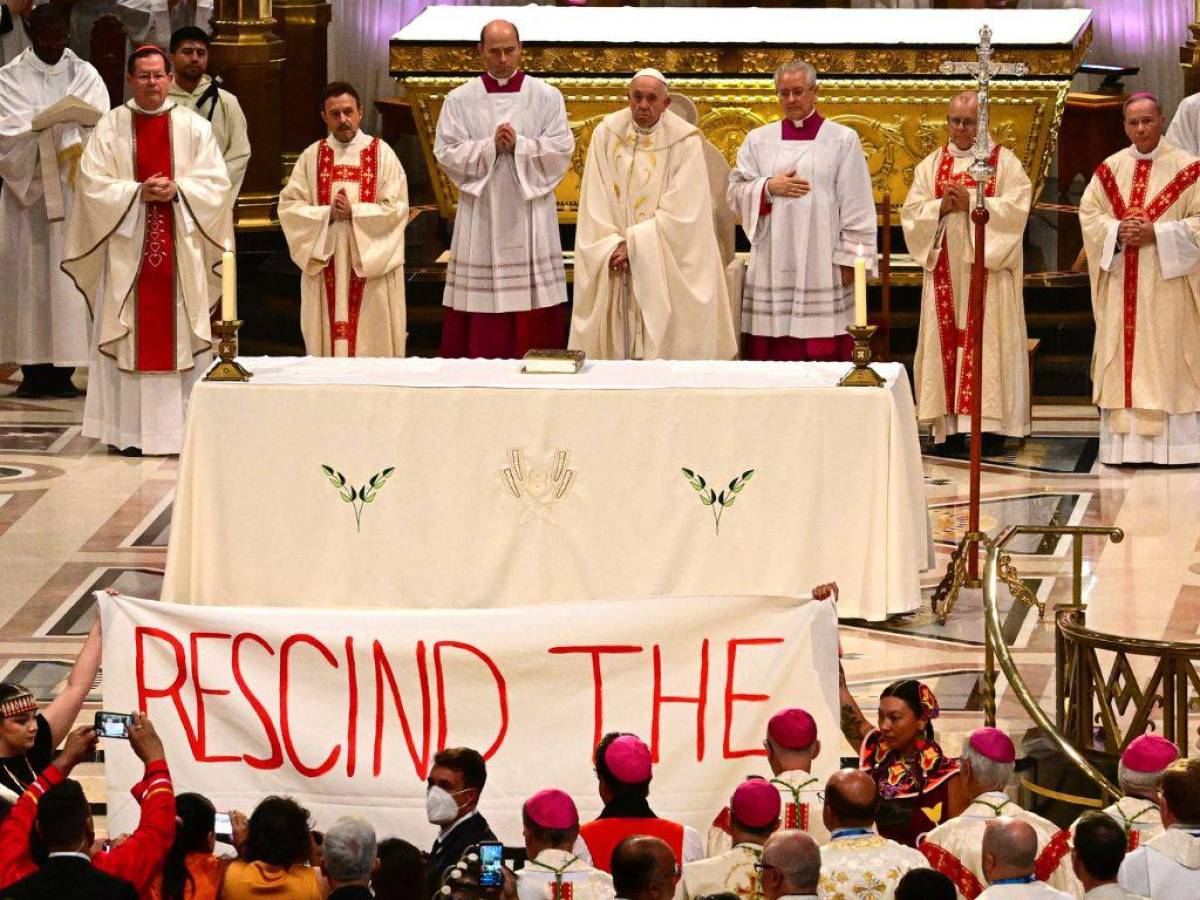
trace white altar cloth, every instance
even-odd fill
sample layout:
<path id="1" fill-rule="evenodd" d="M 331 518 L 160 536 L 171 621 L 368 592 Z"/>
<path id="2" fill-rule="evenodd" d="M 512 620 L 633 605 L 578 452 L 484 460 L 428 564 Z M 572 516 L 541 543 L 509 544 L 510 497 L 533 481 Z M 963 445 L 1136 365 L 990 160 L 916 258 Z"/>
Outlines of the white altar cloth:
<path id="1" fill-rule="evenodd" d="M 192 395 L 173 515 L 163 599 L 203 605 L 477 607 L 654 595 L 796 595 L 826 580 L 839 582 L 841 617 L 878 620 L 919 607 L 919 572 L 928 564 L 926 502 L 913 402 L 907 378 L 898 363 L 875 366 L 888 382 L 883 389 L 835 387 L 845 363 L 590 362 L 579 376 L 524 376 L 520 361 L 249 358 L 241 360 L 254 375 L 250 384 L 200 382 Z M 372 488 L 370 478 L 394 470 Z"/>
<path id="2" fill-rule="evenodd" d="M 741 44 L 779 44 L 803 46 L 872 45 L 977 46 L 981 25 L 991 25 L 994 46 L 1071 46 L 1090 19 L 1089 9 L 980 10 L 729 8 L 627 7 L 563 7 L 528 5 L 500 10 L 487 6 L 429 6 L 392 37 L 393 41 L 418 44 L 474 42 L 481 26 L 500 15 L 517 25 L 524 43 L 567 44 L 613 43 L 631 47 L 640 43 L 718 45 Z"/>

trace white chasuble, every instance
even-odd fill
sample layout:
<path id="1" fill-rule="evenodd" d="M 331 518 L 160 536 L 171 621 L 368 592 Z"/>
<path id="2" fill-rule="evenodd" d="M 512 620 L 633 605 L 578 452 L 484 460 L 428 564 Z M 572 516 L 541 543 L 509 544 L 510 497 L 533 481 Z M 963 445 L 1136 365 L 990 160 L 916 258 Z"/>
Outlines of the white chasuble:
<path id="1" fill-rule="evenodd" d="M 404 270 L 404 238 L 408 217 L 407 180 L 401 164 L 387 144 L 360 131 L 347 144 L 330 137 L 310 145 L 300 157 L 279 201 L 279 216 L 293 260 L 302 271 L 301 324 L 308 354 L 316 356 L 356 356 L 401 357 L 405 355 L 406 329 Z M 334 222 L 330 220 L 331 203 L 343 189 L 353 207 L 351 220 Z"/>
<path id="2" fill-rule="evenodd" d="M 897 883 L 909 870 L 929 867 L 928 862 L 919 851 L 882 837 L 869 829 L 836 829 L 830 842 L 821 847 L 821 870 L 817 896 L 823 900 L 855 900 L 859 898 L 874 900 L 891 900 Z"/>
<path id="3" fill-rule="evenodd" d="M 169 100 L 156 111 L 144 111 L 129 102 L 101 117 L 82 157 L 62 266 L 86 299 L 93 316 L 92 354 L 82 433 L 118 447 L 140 447 L 145 453 L 176 454 L 181 447 L 183 419 L 190 385 L 203 374 L 211 353 L 209 272 L 232 237 L 229 182 L 224 163 L 207 123 Z M 157 173 L 170 177 L 178 188 L 174 202 L 151 202 L 141 199 L 142 181 Z"/>
<path id="4" fill-rule="evenodd" d="M 722 853 L 684 865 L 681 883 L 682 890 L 675 895 L 690 900 L 712 894 L 731 893 L 745 900 L 762 900 L 762 889 L 758 873 L 754 867 L 762 858 L 762 845 L 749 843 L 738 843 Z"/>
<path id="5" fill-rule="evenodd" d="M 1101 810 L 1119 823 L 1128 836 L 1127 850 L 1131 851 L 1163 833 L 1163 828 L 1160 809 L 1156 803 L 1145 798 L 1130 795 L 1121 797 L 1118 801 Z M 1079 823 L 1078 818 L 1071 826 L 1072 838 Z"/>
<path id="6" fill-rule="evenodd" d="M 0 361 L 24 365 L 50 363 L 61 366 L 86 366 L 89 343 L 87 306 L 61 268 L 66 222 L 74 202 L 74 185 L 83 148 L 93 130 L 81 121 L 66 121 L 35 132 L 32 124 L 38 115 L 69 96 L 81 100 L 100 113 L 108 111 L 108 93 L 96 69 L 67 50 L 55 65 L 46 65 L 30 48 L 0 70 L 0 236 L 0 269 L 7 281 L 0 295 Z"/>
<path id="7" fill-rule="evenodd" d="M 726 200 L 738 215 L 752 246 L 742 296 L 742 332 L 768 337 L 816 338 L 840 335 L 853 321 L 853 286 L 843 286 L 840 266 L 852 267 L 860 247 L 871 271 L 875 269 L 876 215 L 869 171 L 859 138 L 853 129 L 824 119 L 815 110 L 798 125 L 787 118 L 749 131 L 738 153 L 737 164 L 730 177 Z M 803 197 L 770 197 L 765 190 L 769 178 L 791 171 L 811 184 L 811 191 Z"/>
<path id="8" fill-rule="evenodd" d="M 628 108 L 606 116 L 592 133 L 581 186 L 575 257 L 575 287 L 570 346 L 599 359 L 733 359 L 737 350 L 725 278 L 713 224 L 712 200 L 699 130 L 668 110 L 651 129 L 638 129 Z M 614 272 L 609 265 L 610 257 L 623 241 L 628 248 L 629 273 Z"/>
<path id="9" fill-rule="evenodd" d="M 554 190 L 569 168 L 575 145 L 560 91 L 540 79 L 519 72 L 502 84 L 486 75 L 471 80 L 449 92 L 439 114 L 433 151 L 438 163 L 459 191 L 443 305 L 467 313 L 509 313 L 540 309 L 566 303 L 567 294 Z M 512 153 L 497 153 L 495 131 L 504 122 L 512 125 L 518 137 Z"/>
<path id="10" fill-rule="evenodd" d="M 540 852 L 535 859 L 528 861 L 517 876 L 517 900 L 613 900 L 615 893 L 611 876 L 607 873 L 594 868 L 571 852 L 553 849 L 547 849 Z"/>
<path id="11" fill-rule="evenodd" d="M 1072 868 L 1070 853 L 1070 832 L 1059 829 L 1054 823 L 1022 808 L 1001 791 L 981 793 L 958 817 L 947 820 L 926 834 L 919 843 L 920 852 L 927 858 L 931 866 L 949 877 L 955 884 L 959 899 L 974 900 L 989 886 L 983 873 L 982 842 L 987 822 L 1002 816 L 1017 818 L 1030 824 L 1038 836 L 1038 854 L 1035 867 L 1037 879 L 1056 889 L 1081 897 L 1082 891 Z"/>
<path id="12" fill-rule="evenodd" d="M 967 186 L 974 209 L 976 183 L 967 171 L 974 159 L 973 152 L 950 145 L 933 152 L 918 165 L 900 217 L 910 253 L 923 270 L 922 304 L 914 370 L 918 420 L 930 426 L 938 444 L 951 434 L 970 431 L 970 404 L 973 392 L 974 322 L 968 314 L 975 249 L 975 228 L 968 211 L 952 211 L 941 217 L 940 202 L 950 182 Z M 981 400 L 982 430 L 1017 437 L 1030 434 L 1027 335 L 1023 303 L 1023 236 L 1031 202 L 1031 183 L 1017 157 L 1009 149 L 994 145 L 991 161 L 996 173 L 985 188 L 989 218 L 985 231 L 985 287 Z"/>
<path id="13" fill-rule="evenodd" d="M 1173 825 L 1126 856 L 1119 871 L 1118 879 L 1120 886 L 1136 895 L 1171 900 L 1200 896 L 1200 827 L 1183 825 Z"/>
<path id="14" fill-rule="evenodd" d="M 1091 281 L 1093 309 L 1097 330 L 1092 361 L 1093 400 L 1101 411 L 1101 463 L 1193 464 L 1200 462 L 1200 431 L 1197 427 L 1200 398 L 1200 212 L 1200 162 L 1164 140 L 1149 154 L 1140 154 L 1132 147 L 1112 155 L 1097 169 L 1080 202 L 1080 216 Z M 1141 247 L 1120 247 L 1117 237 L 1120 221 L 1137 214 L 1154 222 L 1155 243 Z"/>
<path id="15" fill-rule="evenodd" d="M 829 841 L 829 833 L 823 823 L 823 783 L 809 772 L 802 770 L 788 770 L 768 779 L 779 791 L 781 796 L 781 829 L 800 830 L 809 834 L 819 846 Z M 733 846 L 730 830 L 731 825 L 729 808 L 725 807 L 714 820 L 707 837 L 707 852 L 710 857 L 719 855 L 727 851 Z"/>

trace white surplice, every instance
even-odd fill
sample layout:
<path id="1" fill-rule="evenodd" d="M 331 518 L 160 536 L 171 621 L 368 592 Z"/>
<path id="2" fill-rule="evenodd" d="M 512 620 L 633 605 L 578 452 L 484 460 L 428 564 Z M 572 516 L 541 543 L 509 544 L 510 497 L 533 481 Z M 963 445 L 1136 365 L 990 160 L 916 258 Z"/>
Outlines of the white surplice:
<path id="1" fill-rule="evenodd" d="M 867 834 L 840 834 L 835 831 L 829 843 L 821 846 L 821 872 L 817 895 L 824 900 L 852 900 L 856 898 L 869 898 L 873 900 L 891 900 L 897 883 L 909 870 L 930 867 L 925 858 L 919 851 L 882 837 L 872 832 Z"/>
<path id="2" fill-rule="evenodd" d="M 829 833 L 823 822 L 823 783 L 809 772 L 802 770 L 788 770 L 768 779 L 781 793 L 781 828 L 806 831 L 819 846 L 829 841 Z M 733 846 L 729 826 L 729 810 L 726 806 L 718 815 L 709 830 L 707 838 L 707 849 L 709 856 L 717 856 L 729 850 Z"/>
<path id="3" fill-rule="evenodd" d="M 407 176 L 390 146 L 360 130 L 350 141 L 344 144 L 331 136 L 307 147 L 300 157 L 279 200 L 279 218 L 294 262 L 301 270 L 301 325 L 308 355 L 400 357 L 405 356 L 406 326 L 404 271 L 404 238 L 408 217 Z M 344 188 L 354 213 L 349 221 L 330 221 L 331 205 L 321 203 L 318 194 L 322 147 L 332 149 L 329 202 Z M 361 191 L 366 178 L 374 178 L 376 196 L 372 202 L 363 202 Z M 334 288 L 333 309 L 329 301 L 327 266 L 332 263 Z M 371 153 L 377 154 L 376 173 L 370 176 L 359 170 L 368 166 Z M 365 280 L 360 289 L 354 287 L 355 278 Z"/>
<path id="4" fill-rule="evenodd" d="M 598 359 L 733 359 L 737 350 L 725 278 L 713 224 L 712 200 L 700 131 L 667 109 L 651 129 L 639 129 L 627 108 L 603 118 L 591 136 L 581 187 L 575 258 L 575 287 L 570 346 Z M 613 273 L 608 261 L 622 241 L 627 242 L 629 273 Z"/>
<path id="5" fill-rule="evenodd" d="M 1024 883 L 999 884 L 990 886 L 979 895 L 979 900 L 1074 900 L 1078 895 L 1061 891 L 1039 881 Z"/>
<path id="6" fill-rule="evenodd" d="M 24 365 L 48 363 L 66 367 L 87 365 L 89 341 L 88 307 L 61 269 L 66 223 L 73 201 L 73 186 L 83 148 L 92 130 L 77 122 L 58 124 L 43 132 L 31 131 L 35 116 L 70 95 L 105 113 L 108 109 L 108 93 L 96 69 L 67 49 L 57 63 L 48 66 L 29 48 L 0 70 L 0 236 L 0 269 L 7 281 L 0 295 L 0 361 Z M 45 178 L 54 179 L 50 186 L 53 210 L 48 209 Z M 56 158 L 43 160 L 42 150 L 54 152 Z"/>
<path id="7" fill-rule="evenodd" d="M 553 849 L 545 849 L 521 869 L 517 877 L 517 900 L 562 900 L 567 893 L 574 900 L 611 900 L 616 896 L 610 874 L 594 868 L 571 852 Z M 569 889 L 563 890 L 558 886 L 570 885 Z"/>
<path id="8" fill-rule="evenodd" d="M 937 195 L 938 170 L 946 157 L 952 161 L 949 179 L 961 182 L 974 159 L 973 149 L 961 150 L 952 143 L 929 154 L 918 166 L 900 216 L 908 249 L 923 270 L 922 307 L 913 372 L 919 422 L 930 425 L 936 442 L 943 442 L 947 435 L 970 431 L 970 416 L 961 411 L 969 405 L 963 391 L 967 355 L 965 349 L 971 279 L 975 252 L 974 229 L 969 210 L 940 214 L 941 199 Z M 1032 195 L 1030 181 L 1016 155 L 1006 148 L 1000 148 L 996 169 L 994 195 L 987 197 L 989 215 L 985 244 L 987 278 L 984 313 L 981 405 L 982 430 L 1022 438 L 1030 433 L 1029 409 L 1030 391 L 1026 327 L 1023 302 L 1023 237 Z M 944 275 L 949 275 L 953 315 L 942 321 L 937 300 Z M 946 254 L 945 273 L 938 272 L 943 240 Z M 942 342 L 949 336 L 958 345 L 948 353 Z M 973 180 L 968 185 L 973 210 L 976 192 Z M 946 378 L 946 358 L 953 360 L 950 378 Z"/>
<path id="9" fill-rule="evenodd" d="M 522 73 L 518 92 L 487 92 L 483 77 L 475 78 L 449 92 L 439 114 L 433 151 L 439 165 L 459 190 L 459 203 L 455 219 L 443 305 L 469 313 L 509 313 L 549 307 L 567 302 L 567 294 L 554 190 L 569 168 L 574 146 L 561 93 L 543 80 Z M 518 136 L 513 153 L 497 153 L 494 133 L 504 121 L 512 125 Z"/>
<path id="10" fill-rule="evenodd" d="M 726 200 L 737 213 L 752 246 L 743 289 L 741 329 L 744 333 L 769 337 L 815 338 L 841 335 L 854 318 L 853 288 L 842 284 L 840 266 L 853 266 L 860 246 L 872 272 L 875 266 L 876 218 L 870 175 L 858 134 L 851 128 L 822 119 L 814 139 L 784 139 L 784 122 L 774 122 L 749 131 L 738 153 L 737 164 L 730 176 Z M 811 183 L 811 191 L 803 197 L 763 197 L 768 179 L 792 170 Z"/>
<path id="11" fill-rule="evenodd" d="M 1175 825 L 1128 854 L 1121 865 L 1118 878 L 1120 885 L 1132 893 L 1148 897 L 1175 900 L 1200 896 L 1200 827 Z"/>
<path id="12" fill-rule="evenodd" d="M 1179 194 L 1157 217 L 1154 224 L 1156 243 L 1138 249 L 1134 297 L 1125 298 L 1125 273 L 1130 251 L 1117 244 L 1119 220 L 1099 173 L 1093 177 L 1082 198 L 1079 211 L 1091 282 L 1093 310 L 1097 328 L 1092 362 L 1093 400 L 1101 411 L 1100 461 L 1105 464 L 1152 463 L 1175 465 L 1200 463 L 1200 282 L 1200 192 L 1192 165 L 1196 159 L 1163 139 L 1153 151 L 1142 155 L 1133 146 L 1110 156 L 1105 162 L 1125 205 L 1146 208 L 1174 182 Z M 1131 197 L 1136 173 L 1149 167 L 1143 198 Z M 1126 333 L 1127 308 L 1134 317 L 1131 341 Z M 1194 177 L 1176 182 L 1176 178 L 1186 173 Z"/>
<path id="13" fill-rule="evenodd" d="M 684 898 L 696 898 L 711 894 L 728 892 L 744 898 L 754 898 L 761 895 L 756 892 L 759 881 L 755 866 L 762 858 L 762 845 L 752 843 L 738 843 L 722 853 L 684 865 L 680 888 L 676 896 Z"/>
<path id="14" fill-rule="evenodd" d="M 207 75 L 203 75 L 194 91 L 188 92 L 173 80 L 168 96 L 181 106 L 195 111 L 211 125 L 216 140 L 227 167 L 234 199 L 239 194 L 251 154 L 247 123 L 244 113 L 236 96 L 222 88 L 218 88 L 215 100 L 210 97 L 201 101 L 210 89 L 212 79 Z"/>
<path id="15" fill-rule="evenodd" d="M 174 372 L 136 372 L 136 307 L 134 291 L 142 259 L 146 215 L 135 170 L 134 123 L 135 105 L 131 102 L 110 111 L 99 121 L 82 157 L 62 266 L 86 298 L 93 317 L 92 350 L 82 433 L 119 448 L 137 447 L 147 454 L 177 454 L 181 448 L 184 417 L 191 386 L 201 376 L 211 356 L 209 272 L 232 235 L 227 169 L 207 123 L 170 101 L 148 115 L 169 115 L 173 178 L 178 188 L 174 216 L 176 339 Z"/>

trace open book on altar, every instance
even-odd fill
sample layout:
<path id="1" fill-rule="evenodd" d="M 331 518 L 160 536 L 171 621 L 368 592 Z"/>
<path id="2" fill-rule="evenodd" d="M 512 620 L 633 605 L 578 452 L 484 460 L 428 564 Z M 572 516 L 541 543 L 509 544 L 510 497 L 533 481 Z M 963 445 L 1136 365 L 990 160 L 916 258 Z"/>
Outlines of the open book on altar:
<path id="1" fill-rule="evenodd" d="M 58 124 L 77 123 L 87 127 L 94 127 L 103 113 L 91 105 L 72 95 L 68 95 L 40 113 L 34 118 L 31 127 L 33 131 L 42 131 Z"/>

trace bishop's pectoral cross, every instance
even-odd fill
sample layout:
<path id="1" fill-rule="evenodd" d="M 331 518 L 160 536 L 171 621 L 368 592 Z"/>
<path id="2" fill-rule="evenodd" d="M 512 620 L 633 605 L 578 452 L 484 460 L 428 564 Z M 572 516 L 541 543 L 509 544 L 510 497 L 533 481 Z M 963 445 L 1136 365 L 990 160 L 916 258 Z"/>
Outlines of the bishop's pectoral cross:
<path id="1" fill-rule="evenodd" d="M 1026 75 L 1029 67 L 1022 63 L 991 63 L 992 50 L 990 26 L 984 25 L 980 30 L 980 41 L 976 51 L 978 62 L 944 62 L 939 70 L 945 75 L 971 75 L 976 78 L 978 97 L 978 117 L 977 132 L 973 150 L 974 162 L 968 170 L 977 185 L 976 205 L 982 207 L 984 203 L 984 188 L 993 174 L 989 161 L 991 151 L 989 135 L 989 82 L 995 75 Z"/>

